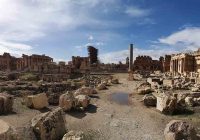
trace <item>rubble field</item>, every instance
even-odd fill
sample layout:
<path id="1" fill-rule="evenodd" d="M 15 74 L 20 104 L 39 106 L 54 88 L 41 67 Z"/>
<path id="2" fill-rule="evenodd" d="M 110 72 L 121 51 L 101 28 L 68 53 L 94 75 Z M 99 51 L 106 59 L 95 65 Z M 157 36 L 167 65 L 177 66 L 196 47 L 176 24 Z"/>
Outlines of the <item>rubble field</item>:
<path id="1" fill-rule="evenodd" d="M 198 104 L 198 93 L 199 86 L 189 82 L 187 82 L 180 78 L 174 80 L 172 86 L 172 81 L 163 79 L 156 76 L 147 78 L 140 76 L 140 79 L 128 81 L 128 74 L 116 74 L 112 75 L 85 76 L 80 78 L 57 83 L 47 83 L 43 81 L 32 82 L 28 81 L 16 80 L 1 82 L 1 90 L 0 101 L 2 100 L 4 104 L 13 108 L 1 109 L 0 122 L 5 128 L 0 131 L 0 138 L 5 137 L 9 140 L 35 140 L 39 139 L 50 140 L 74 140 L 78 139 L 83 140 L 165 140 L 170 140 L 171 132 L 169 127 L 175 123 L 181 126 L 189 126 L 190 130 L 179 131 L 187 133 L 187 138 L 191 137 L 195 140 L 196 135 L 200 134 L 200 107 Z M 178 97 L 182 94 L 184 97 Z M 179 120 L 175 122 L 171 120 Z"/>

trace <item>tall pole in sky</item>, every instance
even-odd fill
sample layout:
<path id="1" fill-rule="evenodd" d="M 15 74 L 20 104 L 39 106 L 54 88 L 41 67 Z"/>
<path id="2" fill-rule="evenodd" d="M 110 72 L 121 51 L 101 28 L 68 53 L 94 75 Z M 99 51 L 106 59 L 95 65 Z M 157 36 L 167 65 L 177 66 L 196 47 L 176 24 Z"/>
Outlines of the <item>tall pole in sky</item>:
<path id="1" fill-rule="evenodd" d="M 129 71 L 132 71 L 133 69 L 133 44 L 130 44 L 129 49 L 130 53 L 129 62 Z"/>

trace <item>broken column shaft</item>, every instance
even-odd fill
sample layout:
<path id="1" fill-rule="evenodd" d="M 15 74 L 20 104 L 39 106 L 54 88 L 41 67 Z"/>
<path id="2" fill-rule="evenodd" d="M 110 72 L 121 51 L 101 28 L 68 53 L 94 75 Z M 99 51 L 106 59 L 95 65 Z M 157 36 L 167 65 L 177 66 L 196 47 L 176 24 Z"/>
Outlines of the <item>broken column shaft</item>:
<path id="1" fill-rule="evenodd" d="M 133 69 L 133 44 L 130 44 L 129 49 L 130 53 L 129 62 L 129 71 L 132 71 Z"/>

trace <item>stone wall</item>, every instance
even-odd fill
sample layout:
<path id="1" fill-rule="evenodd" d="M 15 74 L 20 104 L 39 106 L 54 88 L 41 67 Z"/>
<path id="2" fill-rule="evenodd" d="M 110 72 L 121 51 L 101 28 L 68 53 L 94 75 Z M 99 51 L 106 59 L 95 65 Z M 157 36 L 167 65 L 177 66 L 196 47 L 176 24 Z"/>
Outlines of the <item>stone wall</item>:
<path id="1" fill-rule="evenodd" d="M 133 66 L 135 71 L 155 71 L 164 69 L 162 67 L 162 62 L 158 60 L 151 60 L 153 59 L 149 56 L 138 56 L 134 62 L 134 66 Z"/>
<path id="2" fill-rule="evenodd" d="M 16 69 L 16 63 L 17 59 L 9 54 L 10 53 L 5 53 L 2 55 L 0 55 L 0 70 L 3 71 L 10 71 Z"/>
<path id="3" fill-rule="evenodd" d="M 72 67 L 76 70 L 86 70 L 90 69 L 89 58 L 90 57 L 85 57 L 75 56 L 77 57 L 73 56 L 72 57 Z"/>
<path id="4" fill-rule="evenodd" d="M 91 66 L 93 64 L 97 64 L 98 62 L 98 49 L 96 49 L 96 48 L 92 46 L 88 46 L 88 51 L 89 59 Z"/>

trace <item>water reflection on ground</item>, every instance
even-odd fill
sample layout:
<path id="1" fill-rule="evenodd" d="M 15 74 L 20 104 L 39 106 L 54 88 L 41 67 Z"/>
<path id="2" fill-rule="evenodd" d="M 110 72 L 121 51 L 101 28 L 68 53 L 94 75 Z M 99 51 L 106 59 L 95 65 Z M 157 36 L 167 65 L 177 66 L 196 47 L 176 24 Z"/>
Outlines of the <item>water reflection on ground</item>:
<path id="1" fill-rule="evenodd" d="M 116 92 L 110 95 L 110 101 L 113 102 L 114 102 L 121 105 L 130 105 L 131 103 L 131 97 L 132 95 L 128 93 L 120 92 Z"/>

